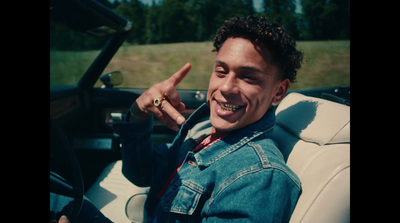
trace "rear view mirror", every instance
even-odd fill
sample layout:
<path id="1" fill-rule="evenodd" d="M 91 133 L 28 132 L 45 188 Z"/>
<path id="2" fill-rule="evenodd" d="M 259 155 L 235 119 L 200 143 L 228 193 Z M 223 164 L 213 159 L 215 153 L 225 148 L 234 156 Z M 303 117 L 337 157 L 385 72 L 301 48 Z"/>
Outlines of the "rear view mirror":
<path id="1" fill-rule="evenodd" d="M 108 73 L 101 76 L 100 79 L 103 84 L 104 85 L 100 88 L 112 88 L 113 86 L 120 85 L 123 81 L 123 76 L 121 72 L 119 71 L 115 71 Z"/>

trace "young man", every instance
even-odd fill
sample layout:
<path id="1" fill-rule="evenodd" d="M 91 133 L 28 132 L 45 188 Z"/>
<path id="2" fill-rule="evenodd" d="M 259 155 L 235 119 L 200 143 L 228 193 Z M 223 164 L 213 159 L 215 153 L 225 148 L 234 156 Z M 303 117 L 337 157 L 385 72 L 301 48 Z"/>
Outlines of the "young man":
<path id="1" fill-rule="evenodd" d="M 188 63 L 168 79 L 155 85 L 142 94 L 132 105 L 127 117 L 127 122 L 113 125 L 122 139 L 123 173 L 136 186 L 151 186 L 145 206 L 147 212 L 153 222 L 288 222 L 301 192 L 301 185 L 297 176 L 286 166 L 283 157 L 276 144 L 270 137 L 275 123 L 275 107 L 284 97 L 299 68 L 304 55 L 297 50 L 295 42 L 282 27 L 262 17 L 249 16 L 240 18 L 236 17 L 226 21 L 216 34 L 214 46 L 217 53 L 207 95 L 207 103 L 201 106 L 186 120 L 179 112 L 184 110 L 185 106 L 175 88 L 188 73 L 191 65 Z M 153 116 L 157 117 L 178 133 L 172 144 L 152 148 L 151 139 Z"/>

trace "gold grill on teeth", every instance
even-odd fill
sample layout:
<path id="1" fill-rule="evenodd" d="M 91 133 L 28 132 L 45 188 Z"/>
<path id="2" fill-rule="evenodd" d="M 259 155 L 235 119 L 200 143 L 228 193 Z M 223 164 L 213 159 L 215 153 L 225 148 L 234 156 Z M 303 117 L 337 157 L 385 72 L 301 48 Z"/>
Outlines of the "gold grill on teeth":
<path id="1" fill-rule="evenodd" d="M 220 107 L 225 110 L 232 111 L 234 111 L 240 107 L 236 105 L 227 104 L 224 104 L 220 103 Z"/>

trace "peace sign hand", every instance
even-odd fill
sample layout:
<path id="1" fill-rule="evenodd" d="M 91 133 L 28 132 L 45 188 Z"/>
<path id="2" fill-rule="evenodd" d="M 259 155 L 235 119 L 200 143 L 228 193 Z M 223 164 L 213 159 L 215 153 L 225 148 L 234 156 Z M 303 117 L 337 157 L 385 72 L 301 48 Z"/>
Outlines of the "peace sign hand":
<path id="1" fill-rule="evenodd" d="M 143 120 L 148 118 L 152 115 L 154 115 L 164 123 L 171 129 L 178 132 L 178 125 L 184 124 L 185 118 L 178 112 L 182 112 L 185 108 L 185 105 L 181 102 L 181 98 L 176 89 L 176 87 L 186 76 L 191 68 L 191 64 L 187 63 L 178 71 L 174 74 L 168 79 L 154 85 L 146 91 L 139 97 L 136 100 L 131 106 L 131 110 L 135 117 L 131 117 L 130 121 L 134 121 Z M 162 99 L 158 107 L 156 105 L 154 101 L 157 97 Z"/>

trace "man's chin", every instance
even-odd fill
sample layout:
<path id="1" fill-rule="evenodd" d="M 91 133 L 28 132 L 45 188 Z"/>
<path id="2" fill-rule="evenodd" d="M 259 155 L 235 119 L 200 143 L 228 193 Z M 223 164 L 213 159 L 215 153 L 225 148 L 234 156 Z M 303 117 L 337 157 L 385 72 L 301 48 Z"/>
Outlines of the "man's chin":
<path id="1" fill-rule="evenodd" d="M 237 122 L 233 123 L 227 122 L 229 121 L 221 120 L 211 120 L 211 123 L 215 130 L 219 132 L 222 132 L 227 133 L 236 130 L 238 128 L 238 124 Z"/>

